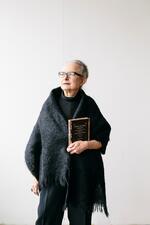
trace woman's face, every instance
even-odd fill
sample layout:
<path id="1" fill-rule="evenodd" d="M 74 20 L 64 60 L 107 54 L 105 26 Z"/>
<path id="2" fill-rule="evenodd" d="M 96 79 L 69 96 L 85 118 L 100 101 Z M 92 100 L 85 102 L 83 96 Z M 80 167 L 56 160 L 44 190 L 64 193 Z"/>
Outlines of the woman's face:
<path id="1" fill-rule="evenodd" d="M 86 78 L 83 76 L 73 75 L 75 76 L 69 76 L 65 75 L 64 77 L 60 77 L 60 85 L 62 89 L 62 90 L 67 91 L 73 92 L 77 92 L 86 81 Z M 62 72 L 75 72 L 79 74 L 81 74 L 81 70 L 79 65 L 74 63 L 69 63 L 63 67 L 61 71 Z"/>

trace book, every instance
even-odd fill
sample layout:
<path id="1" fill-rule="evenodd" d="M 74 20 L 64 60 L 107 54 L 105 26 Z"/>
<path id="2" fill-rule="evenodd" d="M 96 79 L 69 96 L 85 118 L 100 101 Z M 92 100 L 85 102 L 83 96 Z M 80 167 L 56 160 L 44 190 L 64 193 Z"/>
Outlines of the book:
<path id="1" fill-rule="evenodd" d="M 90 140 L 90 118 L 86 117 L 84 117 L 82 118 L 69 119 L 68 122 L 68 143 L 70 144 L 74 142 L 79 140 L 88 141 Z"/>

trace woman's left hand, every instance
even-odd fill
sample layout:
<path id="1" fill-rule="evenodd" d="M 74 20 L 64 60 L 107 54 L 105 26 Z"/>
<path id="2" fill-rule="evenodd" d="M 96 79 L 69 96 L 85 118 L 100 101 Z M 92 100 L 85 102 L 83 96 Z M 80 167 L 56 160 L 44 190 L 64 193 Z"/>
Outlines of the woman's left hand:
<path id="1" fill-rule="evenodd" d="M 83 141 L 79 140 L 81 141 L 76 141 L 72 143 L 67 147 L 67 151 L 71 154 L 79 154 L 83 152 L 84 150 L 88 149 L 88 141 Z"/>

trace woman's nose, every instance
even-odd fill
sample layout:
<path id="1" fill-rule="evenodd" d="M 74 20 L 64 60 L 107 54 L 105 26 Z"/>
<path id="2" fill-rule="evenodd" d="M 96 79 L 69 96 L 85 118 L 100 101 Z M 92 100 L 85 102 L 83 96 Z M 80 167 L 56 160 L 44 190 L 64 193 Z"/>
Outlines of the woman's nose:
<path id="1" fill-rule="evenodd" d="M 69 77 L 66 73 L 64 77 L 65 80 L 69 79 Z"/>

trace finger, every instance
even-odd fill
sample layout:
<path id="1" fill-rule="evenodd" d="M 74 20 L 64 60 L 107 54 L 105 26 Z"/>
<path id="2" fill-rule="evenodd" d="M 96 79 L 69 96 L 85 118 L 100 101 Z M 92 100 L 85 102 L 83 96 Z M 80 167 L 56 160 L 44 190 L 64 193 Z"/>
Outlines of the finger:
<path id="1" fill-rule="evenodd" d="M 36 194 L 35 190 L 32 186 L 31 191 L 32 192 L 35 194 Z"/>
<path id="2" fill-rule="evenodd" d="M 39 192 L 37 191 L 33 193 L 36 195 L 39 196 Z"/>
<path id="3" fill-rule="evenodd" d="M 68 148 L 72 148 L 74 145 L 74 143 L 71 143 L 68 147 Z"/>
<path id="4" fill-rule="evenodd" d="M 68 147 L 67 150 L 69 152 L 76 150 L 78 148 L 75 146 L 71 147 Z"/>
<path id="5" fill-rule="evenodd" d="M 72 151 L 76 149 L 75 145 L 74 147 L 68 147 L 67 150 L 68 152 Z"/>
<path id="6" fill-rule="evenodd" d="M 36 189 L 33 193 L 36 195 L 39 195 L 39 191 L 37 190 Z"/>
<path id="7" fill-rule="evenodd" d="M 35 192 L 38 196 L 39 192 L 39 185 L 36 185 L 35 188 Z"/>
<path id="8" fill-rule="evenodd" d="M 76 150 L 74 150 L 69 153 L 71 154 L 76 154 Z"/>
<path id="9" fill-rule="evenodd" d="M 70 148 L 79 146 L 80 145 L 80 141 L 76 141 L 72 143 L 68 146 Z"/>
<path id="10" fill-rule="evenodd" d="M 33 185 L 31 189 L 31 190 L 34 194 L 39 195 L 39 187 L 37 185 Z"/>

